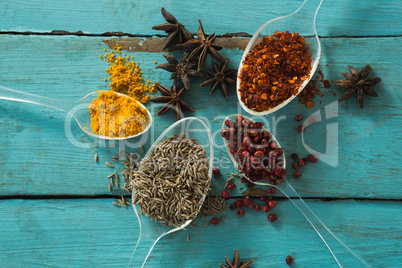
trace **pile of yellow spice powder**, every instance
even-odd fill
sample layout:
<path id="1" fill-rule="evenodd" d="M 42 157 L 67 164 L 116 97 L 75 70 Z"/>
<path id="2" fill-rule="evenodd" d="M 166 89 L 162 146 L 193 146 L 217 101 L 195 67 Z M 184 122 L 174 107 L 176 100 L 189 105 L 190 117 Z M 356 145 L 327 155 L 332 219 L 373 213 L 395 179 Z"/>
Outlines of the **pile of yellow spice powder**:
<path id="1" fill-rule="evenodd" d="M 148 115 L 147 110 L 142 108 L 136 101 L 126 96 L 118 94 L 112 91 L 102 91 L 96 99 L 92 101 L 89 107 L 91 118 L 91 125 L 92 131 L 100 135 L 101 135 L 113 138 L 119 138 L 133 136 L 143 131 L 148 126 Z"/>

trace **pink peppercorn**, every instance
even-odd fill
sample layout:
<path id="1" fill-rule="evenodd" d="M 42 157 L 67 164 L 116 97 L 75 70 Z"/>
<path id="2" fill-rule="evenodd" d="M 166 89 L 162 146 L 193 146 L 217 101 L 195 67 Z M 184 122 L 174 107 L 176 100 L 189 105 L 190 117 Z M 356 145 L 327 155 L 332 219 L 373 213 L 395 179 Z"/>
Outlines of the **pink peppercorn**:
<path id="1" fill-rule="evenodd" d="M 305 131 L 305 129 L 304 125 L 300 125 L 297 127 L 297 131 L 301 133 Z"/>
<path id="2" fill-rule="evenodd" d="M 215 217 L 211 219 L 211 223 L 214 225 L 218 225 L 219 221 L 220 220 L 216 217 Z"/>
<path id="3" fill-rule="evenodd" d="M 267 218 L 271 223 L 277 220 L 277 218 L 278 218 L 276 214 L 269 214 Z"/>
<path id="4" fill-rule="evenodd" d="M 315 155 L 311 154 L 309 155 L 308 156 L 308 160 L 313 163 L 315 163 L 317 161 L 317 157 Z"/>

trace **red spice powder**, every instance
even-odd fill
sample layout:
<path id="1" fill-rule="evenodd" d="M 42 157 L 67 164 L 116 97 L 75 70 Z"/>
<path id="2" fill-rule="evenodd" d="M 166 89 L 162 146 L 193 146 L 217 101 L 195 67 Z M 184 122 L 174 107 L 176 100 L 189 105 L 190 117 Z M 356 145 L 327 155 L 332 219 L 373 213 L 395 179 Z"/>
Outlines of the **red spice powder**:
<path id="1" fill-rule="evenodd" d="M 276 32 L 271 36 L 265 37 L 251 52 L 246 55 L 242 69 L 239 75 L 240 82 L 240 86 L 239 90 L 242 102 L 249 108 L 256 111 L 265 111 L 277 106 L 294 95 L 297 95 L 299 87 L 308 77 L 311 67 L 311 56 L 307 47 L 303 45 L 305 42 L 304 38 L 297 33 L 289 33 L 287 30 L 285 33 L 281 32 Z"/>

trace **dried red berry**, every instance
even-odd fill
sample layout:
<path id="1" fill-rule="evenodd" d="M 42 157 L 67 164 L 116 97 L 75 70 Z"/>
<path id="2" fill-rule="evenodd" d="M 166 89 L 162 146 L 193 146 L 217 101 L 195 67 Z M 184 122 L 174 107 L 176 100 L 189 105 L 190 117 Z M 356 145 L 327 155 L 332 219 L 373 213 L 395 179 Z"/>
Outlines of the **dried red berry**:
<path id="1" fill-rule="evenodd" d="M 308 160 L 313 163 L 315 163 L 317 161 L 317 157 L 315 155 L 311 154 L 309 155 L 308 156 Z"/>
<path id="2" fill-rule="evenodd" d="M 255 157 L 259 158 L 263 158 L 264 157 L 264 153 L 261 151 L 256 151 L 254 155 Z"/>
<path id="3" fill-rule="evenodd" d="M 229 183 L 227 187 L 229 190 L 232 190 L 236 188 L 235 184 L 233 183 Z"/>
<path id="4" fill-rule="evenodd" d="M 249 181 L 243 176 L 242 178 L 241 176 L 241 183 L 245 183 Z"/>
<path id="5" fill-rule="evenodd" d="M 249 206 L 250 209 L 255 209 L 256 207 L 257 206 L 253 203 L 252 202 Z"/>
<path id="6" fill-rule="evenodd" d="M 277 218 L 278 218 L 276 214 L 269 214 L 267 218 L 271 223 L 277 220 Z"/>
<path id="7" fill-rule="evenodd" d="M 221 175 L 220 170 L 217 168 L 213 168 L 212 171 L 212 175 L 215 177 Z"/>
<path id="8" fill-rule="evenodd" d="M 296 153 L 292 153 L 290 156 L 291 158 L 295 160 L 298 159 L 298 155 Z"/>
<path id="9" fill-rule="evenodd" d="M 315 123 L 317 120 L 318 119 L 314 116 L 310 116 L 308 119 L 308 122 L 311 124 Z"/>
<path id="10" fill-rule="evenodd" d="M 263 208 L 264 213 L 265 212 L 269 212 L 271 208 L 267 205 L 264 205 Z"/>
<path id="11" fill-rule="evenodd" d="M 286 262 L 286 264 L 291 265 L 294 259 L 293 260 L 292 256 L 288 255 L 285 260 Z"/>
<path id="12" fill-rule="evenodd" d="M 223 192 L 222 190 L 222 194 L 221 192 L 223 198 L 229 198 L 230 196 L 229 192 L 225 190 Z"/>
<path id="13" fill-rule="evenodd" d="M 297 162 L 293 162 L 292 164 L 292 168 L 297 170 L 299 167 L 299 163 Z"/>
<path id="14" fill-rule="evenodd" d="M 243 206 L 243 204 L 242 200 L 237 200 L 235 203 L 236 207 L 239 208 Z"/>
<path id="15" fill-rule="evenodd" d="M 249 198 L 248 196 L 244 197 L 243 196 L 242 203 L 246 206 L 248 206 L 252 204 L 252 202 Z"/>
<path id="16" fill-rule="evenodd" d="M 236 213 L 238 217 L 239 216 L 240 217 L 244 215 L 244 213 L 245 213 L 243 209 L 238 209 Z"/>
<path id="17" fill-rule="evenodd" d="M 306 164 L 306 162 L 302 159 L 300 159 L 299 162 L 299 166 L 305 166 Z"/>
<path id="18" fill-rule="evenodd" d="M 261 211 L 261 205 L 256 205 L 255 207 L 256 211 Z"/>
<path id="19" fill-rule="evenodd" d="M 234 126 L 234 122 L 231 120 L 229 119 L 225 121 L 225 125 L 229 128 L 233 127 Z"/>
<path id="20" fill-rule="evenodd" d="M 270 200 L 268 203 L 269 207 L 272 208 L 276 207 L 276 201 L 274 200 Z"/>
<path id="21" fill-rule="evenodd" d="M 264 202 L 267 201 L 267 197 L 265 195 L 264 197 L 260 197 L 260 201 Z"/>
<path id="22" fill-rule="evenodd" d="M 269 143 L 269 147 L 272 149 L 276 149 L 277 147 L 277 142 L 276 141 L 272 141 Z"/>
<path id="23" fill-rule="evenodd" d="M 302 115 L 299 114 L 295 116 L 295 120 L 297 121 L 301 121 L 303 119 Z"/>
<path id="24" fill-rule="evenodd" d="M 293 178 L 294 177 L 296 178 L 301 177 L 301 173 L 297 170 L 295 170 L 293 174 Z"/>
<path id="25" fill-rule="evenodd" d="M 219 221 L 220 220 L 216 217 L 215 217 L 211 219 L 211 223 L 214 225 L 218 225 Z"/>
<path id="26" fill-rule="evenodd" d="M 235 120 L 238 125 L 241 125 L 241 123 L 244 119 L 243 116 L 239 115 L 237 115 Z"/>
<path id="27" fill-rule="evenodd" d="M 275 194 L 276 192 L 274 187 L 271 188 L 267 190 L 268 194 Z"/>
<path id="28" fill-rule="evenodd" d="M 297 131 L 301 133 L 305 131 L 305 127 L 303 125 L 299 125 L 297 128 Z"/>
<path id="29" fill-rule="evenodd" d="M 236 205 L 237 204 L 233 203 L 231 205 L 230 203 L 230 207 L 229 205 L 230 210 L 235 210 L 236 209 Z"/>
<path id="30" fill-rule="evenodd" d="M 229 129 L 223 129 L 221 132 L 221 136 L 227 139 L 229 138 L 230 133 Z"/>

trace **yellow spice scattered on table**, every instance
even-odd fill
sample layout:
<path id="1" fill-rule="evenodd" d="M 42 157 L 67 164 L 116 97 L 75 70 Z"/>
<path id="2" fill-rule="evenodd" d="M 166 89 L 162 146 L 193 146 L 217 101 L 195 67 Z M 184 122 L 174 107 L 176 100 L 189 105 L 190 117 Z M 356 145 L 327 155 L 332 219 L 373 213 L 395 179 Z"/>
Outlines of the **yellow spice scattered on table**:
<path id="1" fill-rule="evenodd" d="M 122 137 L 127 137 L 135 135 L 143 131 L 148 126 L 148 116 L 147 111 L 140 106 L 136 101 L 128 97 L 116 93 L 112 91 L 104 91 L 99 94 L 98 98 L 92 101 L 89 107 L 91 118 L 91 125 L 92 131 L 100 135 L 101 135 L 113 138 Z"/>
<path id="2" fill-rule="evenodd" d="M 121 53 L 123 47 L 116 43 L 111 40 L 110 46 L 112 49 L 110 53 L 103 55 L 104 60 L 109 63 L 109 68 L 105 71 L 110 75 L 109 77 L 111 90 L 121 93 L 126 94 L 144 104 L 149 100 L 149 94 L 155 92 L 154 85 L 150 81 L 146 81 L 143 79 L 141 70 L 138 64 L 134 62 L 134 58 Z"/>

